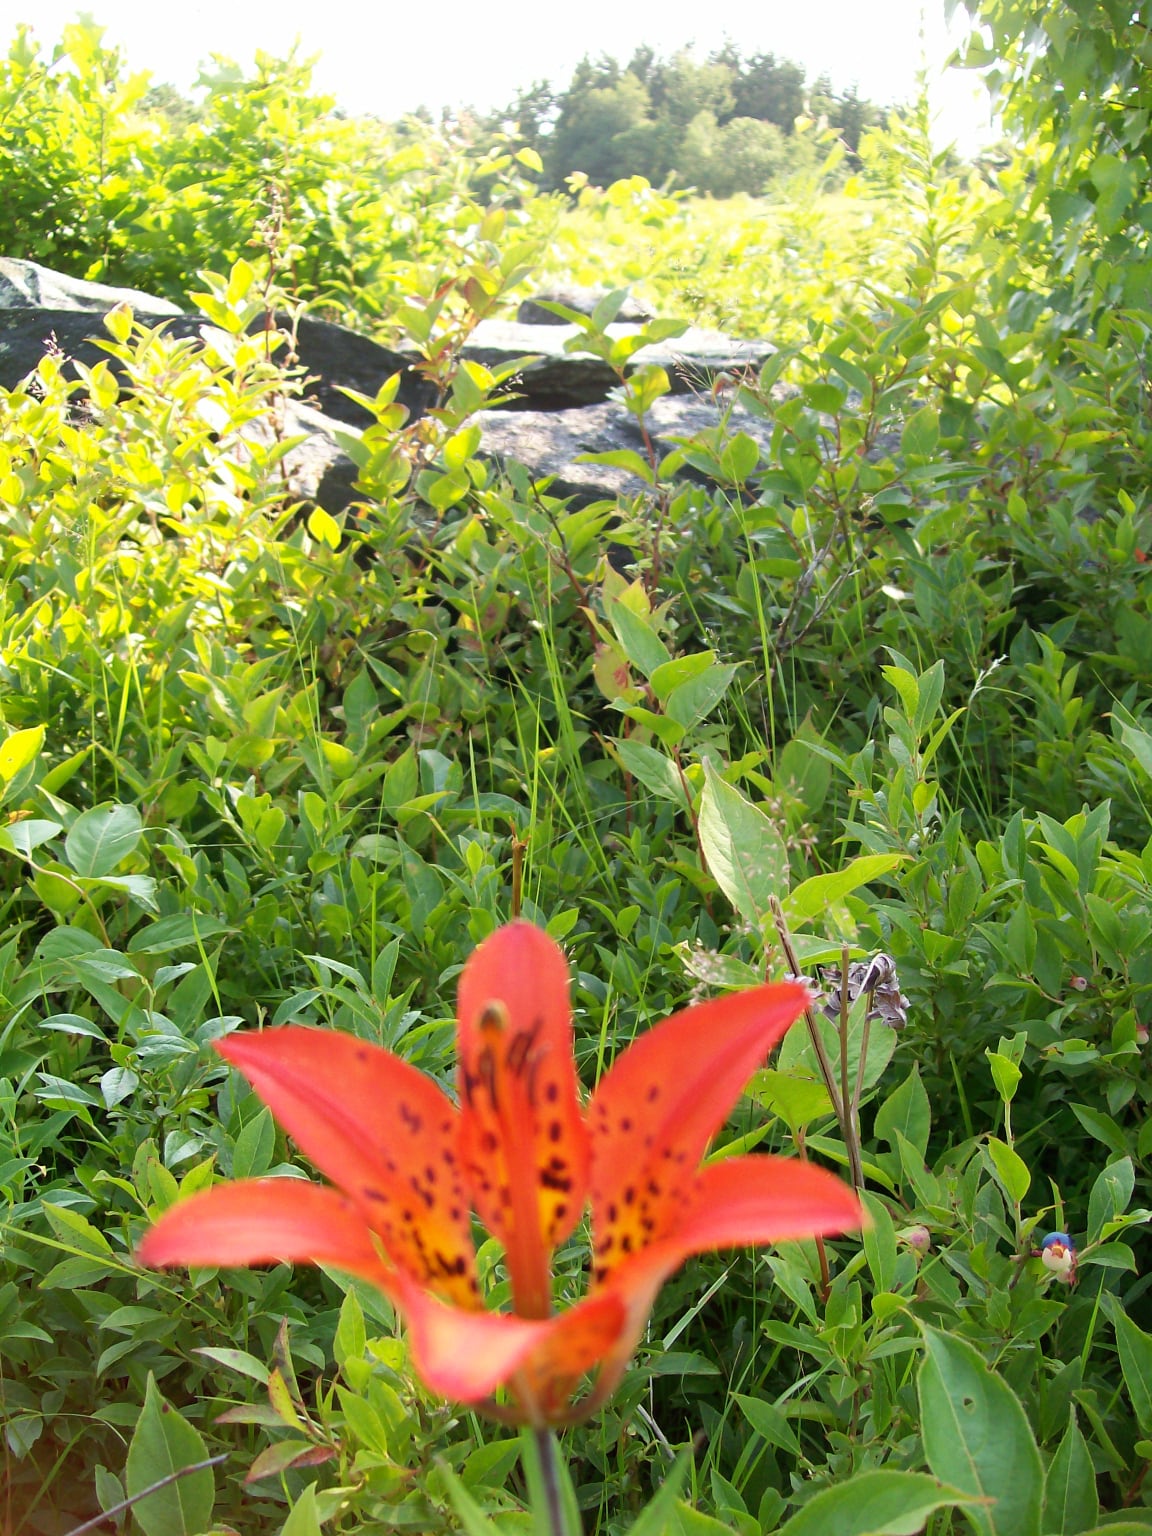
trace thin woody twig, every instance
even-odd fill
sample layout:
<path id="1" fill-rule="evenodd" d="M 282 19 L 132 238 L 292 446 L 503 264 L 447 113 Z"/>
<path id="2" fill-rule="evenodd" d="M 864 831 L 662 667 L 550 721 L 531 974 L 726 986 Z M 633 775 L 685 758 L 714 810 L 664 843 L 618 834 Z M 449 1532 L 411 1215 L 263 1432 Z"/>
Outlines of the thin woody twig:
<path id="1" fill-rule="evenodd" d="M 813 1008 L 809 1005 L 805 1010 L 804 1016 L 823 1079 L 837 1119 L 843 1127 L 843 1109 L 834 1074 Z M 769 896 L 769 906 L 791 974 L 797 977 L 801 976 L 800 965 L 793 946 L 782 907 L 777 897 Z"/>
<path id="2" fill-rule="evenodd" d="M 113 1518 L 125 1512 L 137 1503 L 188 1475 L 210 1469 L 227 1461 L 229 1453 L 225 1452 L 199 1462 L 180 1468 L 69 1531 L 65 1536 L 85 1536 Z"/>

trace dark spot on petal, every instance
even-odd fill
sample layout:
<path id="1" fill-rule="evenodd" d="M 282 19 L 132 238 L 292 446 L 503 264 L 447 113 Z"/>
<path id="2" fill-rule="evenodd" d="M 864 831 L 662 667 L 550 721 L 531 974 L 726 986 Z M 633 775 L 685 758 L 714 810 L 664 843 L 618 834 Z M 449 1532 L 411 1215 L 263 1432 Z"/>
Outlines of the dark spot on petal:
<path id="1" fill-rule="evenodd" d="M 549 1124 L 548 1134 L 549 1138 L 552 1142 L 557 1142 L 561 1139 L 563 1132 L 563 1128 L 560 1122 L 554 1121 Z"/>
<path id="2" fill-rule="evenodd" d="M 636 1192 L 634 1186 L 626 1186 L 623 1192 L 623 1201 L 625 1205 L 631 1205 L 635 1199 Z"/>
<path id="3" fill-rule="evenodd" d="M 632 1119 L 626 1116 L 621 1119 L 620 1126 L 621 1130 L 628 1133 L 632 1127 Z"/>
<path id="4" fill-rule="evenodd" d="M 550 1081 L 545 1088 L 545 1097 L 549 1103 L 555 1103 L 558 1099 L 560 1095 L 560 1086 L 554 1081 Z"/>

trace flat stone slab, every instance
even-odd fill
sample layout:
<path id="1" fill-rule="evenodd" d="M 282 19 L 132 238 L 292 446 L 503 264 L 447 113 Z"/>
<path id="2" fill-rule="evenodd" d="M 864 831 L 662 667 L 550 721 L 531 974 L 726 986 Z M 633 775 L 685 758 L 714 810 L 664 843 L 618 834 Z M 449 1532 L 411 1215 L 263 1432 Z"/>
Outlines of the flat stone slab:
<path id="1" fill-rule="evenodd" d="M 591 287 L 572 284 L 557 284 L 544 289 L 522 301 L 517 310 L 516 321 L 528 324 L 557 326 L 568 323 L 552 311 L 543 306 L 547 303 L 558 303 L 572 310 L 591 317 L 597 304 L 612 291 L 606 288 Z M 643 323 L 653 317 L 653 313 L 630 295 L 620 305 L 616 318 L 618 322 Z"/>
<path id="2" fill-rule="evenodd" d="M 510 409 L 555 411 L 602 402 L 619 381 L 613 369 L 590 353 L 565 352 L 565 342 L 583 335 L 577 325 L 529 325 L 518 321 L 486 320 L 477 325 L 463 355 L 490 368 L 504 367 L 522 358 L 531 358 L 507 387 L 520 392 L 524 398 Z M 777 349 L 769 342 L 740 340 L 712 331 L 690 326 L 681 336 L 639 349 L 629 360 L 626 371 L 651 363 L 666 368 L 674 393 L 685 394 L 707 387 L 718 374 L 760 367 Z M 605 332 L 612 340 L 636 333 L 636 325 L 614 323 Z"/>
<path id="3" fill-rule="evenodd" d="M 574 498 L 578 504 L 650 493 L 651 487 L 637 475 L 619 466 L 577 463 L 582 454 L 632 450 L 647 458 L 647 450 L 638 420 L 619 403 L 607 401 L 595 405 L 555 412 L 487 411 L 475 417 L 482 430 L 482 453 L 501 463 L 512 460 L 523 464 L 534 478 L 554 477 L 550 494 Z M 709 396 L 667 395 L 656 401 L 644 419 L 659 457 L 679 446 L 673 438 L 693 436 L 721 425 L 723 408 Z M 773 423 L 733 404 L 728 420 L 729 435 L 742 431 L 754 439 L 766 457 Z M 707 472 L 685 464 L 680 477 L 699 483 L 711 483 Z"/>
<path id="4" fill-rule="evenodd" d="M 409 367 L 409 359 L 353 332 L 326 322 L 304 318 L 298 323 L 297 346 L 299 364 L 311 378 L 306 391 L 306 401 L 337 421 L 363 427 L 373 420 L 369 413 L 342 393 L 341 385 L 373 397 L 385 381 L 398 371 L 403 375 L 396 399 L 418 418 L 431 398 L 431 388 Z M 102 359 L 122 377 L 122 367 L 96 341 L 110 339 L 98 311 L 70 308 L 0 307 L 0 386 L 13 389 L 36 368 L 43 354 L 54 345 L 69 357 L 91 367 Z M 157 315 L 132 307 L 134 313 L 145 325 L 163 319 L 166 334 L 179 338 L 198 337 L 209 324 L 203 317 L 176 312 Z M 275 355 L 284 357 L 283 347 Z"/>
<path id="5" fill-rule="evenodd" d="M 24 259 L 0 257 L 0 309 L 37 309 L 106 312 L 120 303 L 128 303 L 139 316 L 176 316 L 182 313 L 177 305 L 135 289 L 118 287 L 75 278 Z"/>

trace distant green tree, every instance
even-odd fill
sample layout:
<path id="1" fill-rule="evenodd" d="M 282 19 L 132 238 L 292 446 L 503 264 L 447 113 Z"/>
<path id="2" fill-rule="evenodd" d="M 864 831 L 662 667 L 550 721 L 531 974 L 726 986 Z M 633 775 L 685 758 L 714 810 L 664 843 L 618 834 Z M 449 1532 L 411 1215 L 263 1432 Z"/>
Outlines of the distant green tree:
<path id="1" fill-rule="evenodd" d="M 803 67 L 768 52 L 744 59 L 736 45 L 728 43 L 701 62 L 686 48 L 662 60 L 651 46 L 636 49 L 626 66 L 608 56 L 581 59 L 566 90 L 557 92 L 542 83 L 521 94 L 512 106 L 483 120 L 484 130 L 493 135 L 515 124 L 519 139 L 542 156 L 546 187 L 561 188 L 569 174 L 580 170 L 598 185 L 629 175 L 641 175 L 657 185 L 673 173 L 680 182 L 723 197 L 739 190 L 759 194 L 770 181 L 812 160 L 811 146 L 793 135 L 796 119 L 813 110 L 837 129 L 853 154 L 864 127 L 881 121 L 882 113 L 853 89 L 838 97 L 825 79 L 817 83 L 815 108 L 810 102 Z"/>
<path id="2" fill-rule="evenodd" d="M 650 98 L 647 86 L 629 71 L 619 71 L 613 82 L 569 90 L 562 99 L 559 115 L 549 142 L 546 168 L 551 184 L 559 184 L 572 172 L 584 172 L 594 183 L 605 184 L 630 174 L 647 174 L 646 167 L 636 164 L 637 147 L 645 141 L 636 137 L 637 130 L 650 126 Z M 589 68 L 588 78 L 597 78 Z"/>
<path id="3" fill-rule="evenodd" d="M 787 60 L 778 60 L 773 53 L 760 53 L 741 64 L 734 85 L 734 116 L 757 119 L 775 124 L 787 134 L 791 133 L 795 120 L 806 111 L 805 72 L 802 67 Z"/>
<path id="4" fill-rule="evenodd" d="M 701 112 L 709 112 L 719 121 L 724 121 L 732 115 L 734 103 L 732 70 L 722 62 L 697 62 L 688 50 L 681 50 L 667 63 L 654 67 L 649 74 L 648 84 L 655 113 L 682 133 Z"/>
<path id="5" fill-rule="evenodd" d="M 688 127 L 678 156 L 677 167 L 680 180 L 716 197 L 728 197 L 740 191 L 758 196 L 777 178 L 794 168 L 796 140 L 789 140 L 775 124 L 748 117 L 737 117 L 720 126 L 712 113 L 702 111 Z"/>

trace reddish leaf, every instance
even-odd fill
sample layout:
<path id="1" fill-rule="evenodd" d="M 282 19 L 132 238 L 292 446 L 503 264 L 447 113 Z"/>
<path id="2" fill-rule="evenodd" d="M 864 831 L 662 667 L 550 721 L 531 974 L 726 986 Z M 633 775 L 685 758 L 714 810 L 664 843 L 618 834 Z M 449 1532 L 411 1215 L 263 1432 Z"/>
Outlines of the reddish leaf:
<path id="1" fill-rule="evenodd" d="M 269 1446 L 259 1453 L 245 1475 L 244 1482 L 249 1483 L 292 1469 L 322 1464 L 336 1457 L 336 1450 L 326 1446 L 317 1446 L 301 1440 L 286 1440 Z"/>

